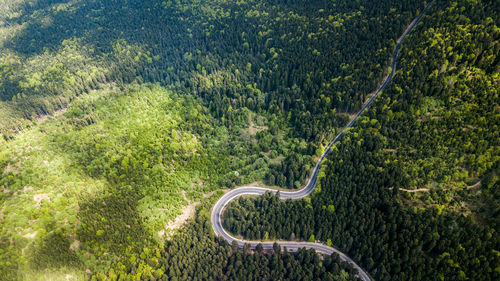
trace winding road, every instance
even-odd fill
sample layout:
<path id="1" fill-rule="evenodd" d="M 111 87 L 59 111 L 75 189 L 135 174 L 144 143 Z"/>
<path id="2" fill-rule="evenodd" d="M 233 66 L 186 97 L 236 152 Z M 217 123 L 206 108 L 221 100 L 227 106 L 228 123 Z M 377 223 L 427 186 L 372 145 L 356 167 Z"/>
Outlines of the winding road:
<path id="1" fill-rule="evenodd" d="M 273 249 L 274 243 L 278 243 L 282 248 L 286 247 L 288 251 L 295 252 L 302 248 L 313 249 L 317 252 L 328 255 L 336 253 L 340 256 L 341 260 L 345 261 L 358 270 L 358 277 L 365 281 L 375 280 L 350 258 L 339 250 L 320 243 L 293 241 L 268 241 L 268 242 L 244 240 L 238 239 L 232 236 L 223 228 L 221 218 L 225 207 L 233 200 L 244 195 L 262 195 L 267 192 L 277 193 L 278 190 L 253 186 L 242 186 L 228 192 L 217 201 L 212 210 L 211 215 L 211 223 L 215 234 L 221 237 L 231 244 L 235 241 L 241 249 L 247 243 L 253 250 L 258 244 L 262 244 L 264 249 Z M 360 110 L 329 144 L 319 159 L 313 170 L 311 175 L 306 184 L 303 188 L 297 191 L 290 192 L 282 191 L 279 192 L 280 199 L 298 199 L 303 198 L 311 194 L 317 183 L 317 175 L 321 167 L 321 163 L 328 155 L 333 145 L 337 143 L 347 129 L 351 128 L 362 113 L 370 106 L 381 91 L 389 84 L 393 77 L 396 70 L 397 56 L 403 40 L 406 36 L 419 22 L 431 3 L 431 0 L 417 18 L 414 19 L 398 40 L 392 59 L 392 70 L 385 78 L 383 82 L 375 92 L 366 102 Z"/>

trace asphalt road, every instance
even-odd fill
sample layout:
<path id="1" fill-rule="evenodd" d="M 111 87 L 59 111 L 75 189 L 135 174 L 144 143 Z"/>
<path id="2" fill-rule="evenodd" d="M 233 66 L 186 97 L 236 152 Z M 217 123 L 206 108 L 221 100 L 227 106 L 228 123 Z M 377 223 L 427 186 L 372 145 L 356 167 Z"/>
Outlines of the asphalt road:
<path id="1" fill-rule="evenodd" d="M 253 250 L 258 244 L 262 244 L 264 249 L 273 249 L 274 243 L 278 243 L 282 248 L 286 247 L 288 252 L 295 252 L 302 248 L 313 249 L 318 253 L 329 255 L 335 252 L 339 255 L 342 260 L 349 263 L 358 270 L 358 276 L 365 281 L 375 280 L 350 258 L 335 248 L 327 246 L 321 243 L 294 241 L 271 241 L 267 242 L 243 240 L 231 236 L 222 226 L 221 218 L 225 207 L 231 201 L 243 195 L 255 195 L 260 196 L 267 192 L 277 193 L 277 190 L 253 186 L 243 186 L 230 191 L 220 198 L 213 207 L 211 215 L 211 223 L 214 230 L 215 234 L 223 238 L 231 244 L 235 241 L 241 249 L 247 243 Z M 288 192 L 280 190 L 279 195 L 281 199 L 299 199 L 310 195 L 314 189 L 317 183 L 317 175 L 321 167 L 321 163 L 328 155 L 333 145 L 337 143 L 347 129 L 351 128 L 362 113 L 368 108 L 383 89 L 389 84 L 393 77 L 396 70 L 397 62 L 397 57 L 403 41 L 406 36 L 419 22 L 429 6 L 434 1 L 430 1 L 417 18 L 414 19 L 398 40 L 392 59 L 392 71 L 385 78 L 380 86 L 361 109 L 329 144 L 321 156 L 314 168 L 311 175 L 304 188 L 297 191 Z"/>

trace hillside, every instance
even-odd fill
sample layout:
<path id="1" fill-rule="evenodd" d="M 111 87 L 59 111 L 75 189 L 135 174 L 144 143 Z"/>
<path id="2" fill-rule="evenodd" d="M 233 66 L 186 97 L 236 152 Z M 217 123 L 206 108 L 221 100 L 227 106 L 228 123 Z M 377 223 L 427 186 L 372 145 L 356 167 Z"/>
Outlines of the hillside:
<path id="1" fill-rule="evenodd" d="M 357 271 L 334 255 L 321 258 L 313 251 L 302 250 L 295 254 L 272 250 L 240 250 L 214 235 L 209 216 L 213 204 L 231 187 L 257 183 L 282 190 L 302 187 L 326 145 L 359 109 L 391 70 L 389 66 L 398 37 L 428 3 L 408 0 L 367 1 L 279 0 L 255 1 L 210 0 L 120 1 L 96 0 L 5 0 L 0 2 L 0 274 L 4 280 L 317 280 L 355 280 Z M 224 226 L 233 233 L 249 239 L 317 240 L 338 247 L 378 280 L 494 280 L 500 278 L 499 238 L 499 57 L 498 3 L 494 1 L 435 0 L 416 28 L 405 39 L 393 81 L 333 149 L 321 170 L 319 185 L 309 199 L 285 202 L 270 195 L 233 201 L 224 214 Z"/>
<path id="2" fill-rule="evenodd" d="M 477 3 L 436 1 L 418 30 L 410 35 L 401 54 L 399 69 L 393 82 L 356 126 L 349 131 L 335 148 L 324 167 L 320 187 L 310 200 L 284 202 L 271 195 L 252 200 L 241 199 L 230 206 L 225 215 L 226 228 L 251 239 L 260 239 L 265 237 L 325 241 L 348 253 L 379 280 L 496 280 L 499 276 L 498 236 L 499 200 L 498 176 L 499 166 L 498 64 L 499 32 L 494 22 L 498 20 L 491 2 Z"/>

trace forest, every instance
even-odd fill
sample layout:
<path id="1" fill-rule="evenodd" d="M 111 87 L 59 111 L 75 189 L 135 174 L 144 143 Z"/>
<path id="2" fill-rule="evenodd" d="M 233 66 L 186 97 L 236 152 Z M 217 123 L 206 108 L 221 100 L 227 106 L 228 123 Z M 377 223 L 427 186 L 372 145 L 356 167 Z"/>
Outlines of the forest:
<path id="1" fill-rule="evenodd" d="M 438 1 L 432 8 L 434 15 L 425 16 L 420 32 L 413 32 L 405 43 L 400 60 L 400 66 L 394 81 L 356 126 L 350 130 L 336 146 L 324 166 L 318 190 L 310 199 L 284 202 L 271 194 L 257 198 L 241 198 L 225 211 L 224 224 L 233 233 L 252 239 L 281 239 L 319 241 L 338 247 L 356 260 L 378 280 L 496 280 L 500 277 L 499 238 L 499 164 L 498 65 L 499 33 L 494 23 L 499 17 L 491 10 L 464 0 L 453 4 Z"/>
<path id="2" fill-rule="evenodd" d="M 356 271 L 333 254 L 324 258 L 307 249 L 294 254 L 280 251 L 278 244 L 273 251 L 239 249 L 216 237 L 211 230 L 209 215 L 211 206 L 228 188 L 253 183 L 284 189 L 300 189 L 327 144 L 361 107 L 387 74 L 396 42 L 405 28 L 422 10 L 426 2 L 403 0 L 366 1 L 332 0 L 210 0 L 120 1 L 98 0 L 10 0 L 0 2 L 0 231 L 0 274 L 4 280 L 65 280 L 66 276 L 80 280 L 356 280 Z M 285 202 L 270 194 L 257 198 L 243 198 L 231 204 L 224 213 L 224 227 L 244 239 L 320 241 L 344 251 L 377 280 L 496 280 L 500 278 L 499 201 L 499 28 L 499 1 L 435 0 L 417 28 L 404 40 L 395 79 L 333 149 L 320 174 L 319 184 L 311 198 Z M 188 208 L 196 209 L 186 224 L 178 229 L 165 228 Z"/>
<path id="3" fill-rule="evenodd" d="M 327 139 L 333 129 L 344 125 L 350 112 L 358 109 L 368 94 L 383 76 L 395 43 L 395 39 L 423 5 L 410 1 L 385 1 L 379 4 L 368 0 L 358 4 L 347 1 L 309 1 L 305 8 L 302 1 L 246 1 L 237 2 L 216 0 L 202 3 L 198 1 L 126 1 L 118 10 L 114 1 L 87 1 L 83 2 L 37 1 L 35 5 L 22 1 L 1 5 L 3 18 L 1 61 L 0 100 L 0 133 L 6 141 L 31 124 L 39 117 L 66 107 L 76 97 L 113 83 L 121 87 L 133 82 L 159 83 L 177 90 L 201 97 L 213 116 L 228 128 L 232 127 L 234 115 L 241 109 L 277 115 L 291 127 L 290 136 L 304 140 L 304 145 L 296 146 L 294 153 L 311 156 L 319 149 L 318 141 Z M 266 177 L 268 184 L 293 187 L 307 175 L 309 165 L 298 165 L 299 172 L 287 173 L 286 179 L 275 176 L 289 168 L 275 163 Z M 276 140 L 269 136 L 258 143 L 259 148 L 272 156 L 280 154 L 268 144 L 276 144 Z M 280 137 L 271 126 L 271 136 Z"/>
<path id="4" fill-rule="evenodd" d="M 98 273 L 92 276 L 91 280 L 277 280 L 360 280 L 355 277 L 356 272 L 346 263 L 342 261 L 335 254 L 322 258 L 313 251 L 303 249 L 294 254 L 289 253 L 277 244 L 274 245 L 273 250 L 265 251 L 260 250 L 250 251 L 247 247 L 240 249 L 236 246 L 214 237 L 209 220 L 209 209 L 214 202 L 216 198 L 204 199 L 199 208 L 196 220 L 171 240 L 167 242 L 164 248 L 154 249 L 144 248 L 138 257 L 134 256 L 118 263 L 115 267 L 106 272 Z"/>

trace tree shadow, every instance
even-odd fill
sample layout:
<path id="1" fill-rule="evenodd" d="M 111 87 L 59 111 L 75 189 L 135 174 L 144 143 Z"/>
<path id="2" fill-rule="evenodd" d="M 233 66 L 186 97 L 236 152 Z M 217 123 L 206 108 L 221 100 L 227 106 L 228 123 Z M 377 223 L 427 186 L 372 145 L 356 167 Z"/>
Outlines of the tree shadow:
<path id="1" fill-rule="evenodd" d="M 32 7 L 28 4 L 23 5 L 20 9 L 20 16 L 7 21 L 7 24 L 24 24 L 23 29 L 10 40 L 5 42 L 4 46 L 15 51 L 19 54 L 26 56 L 33 56 L 43 53 L 46 49 L 51 50 L 57 49 L 65 39 L 76 37 L 82 37 L 86 31 L 96 27 L 96 21 L 92 20 L 87 17 L 93 5 L 80 2 L 72 3 L 70 7 L 59 9 L 55 8 L 57 4 L 69 3 L 71 1 L 50 0 L 52 1 L 39 1 Z"/>
<path id="2" fill-rule="evenodd" d="M 127 247 L 136 245 L 148 240 L 149 236 L 136 210 L 137 203 L 139 196 L 130 186 L 106 192 L 106 195 L 85 199 L 79 204 L 79 211 L 77 215 L 79 222 L 79 226 L 77 230 L 77 236 L 86 251 L 98 255 L 106 255 L 107 253 L 122 254 Z"/>
<path id="3" fill-rule="evenodd" d="M 118 4 L 114 1 L 82 1 L 52 0 L 48 1 L 38 1 L 32 6 L 25 4 L 20 8 L 20 16 L 6 20 L 6 24 L 24 24 L 24 28 L 3 46 L 25 56 L 41 55 L 45 50 L 56 50 L 64 40 L 76 37 L 82 38 L 88 46 L 94 47 L 96 53 L 103 53 L 111 50 L 113 42 L 120 38 L 133 43 L 139 43 L 148 42 L 143 40 L 144 27 L 151 29 L 158 29 L 161 18 L 165 19 L 165 12 L 159 12 L 157 1 L 143 1 L 133 0 Z M 151 17 L 160 19 L 151 21 Z M 147 21 L 148 25 L 143 24 Z"/>
<path id="4" fill-rule="evenodd" d="M 66 267 L 81 268 L 82 264 L 76 253 L 70 249 L 71 241 L 70 243 L 69 237 L 60 231 L 54 231 L 42 238 L 36 245 L 32 255 L 32 263 L 37 270 L 51 268 L 59 268 Z"/>
<path id="5" fill-rule="evenodd" d="M 60 229 L 53 230 L 36 242 L 30 256 L 30 262 L 35 270 L 70 268 L 81 270 L 88 261 L 96 260 L 100 262 L 113 258 L 122 256 L 128 252 L 135 252 L 142 249 L 147 242 L 151 239 L 136 211 L 137 199 L 137 194 L 125 186 L 126 192 L 115 191 L 111 192 L 107 191 L 105 195 L 85 198 L 81 200 L 77 216 L 78 224 L 75 237 L 71 240 L 69 234 Z"/>

